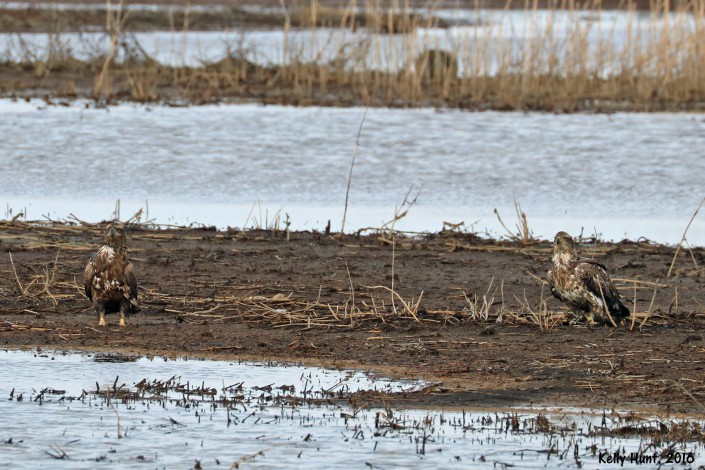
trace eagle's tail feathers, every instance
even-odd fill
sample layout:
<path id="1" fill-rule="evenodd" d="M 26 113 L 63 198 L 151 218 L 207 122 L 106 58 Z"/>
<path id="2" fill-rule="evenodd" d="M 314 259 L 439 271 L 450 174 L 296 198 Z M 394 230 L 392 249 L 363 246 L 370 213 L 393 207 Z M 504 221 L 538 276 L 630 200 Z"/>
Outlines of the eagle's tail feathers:
<path id="1" fill-rule="evenodd" d="M 129 313 L 131 314 L 135 314 L 141 311 L 141 310 L 138 305 L 136 299 L 129 299 Z"/>
<path id="2" fill-rule="evenodd" d="M 615 299 L 613 303 L 610 306 L 610 314 L 617 317 L 622 318 L 628 317 L 630 314 L 630 310 L 622 303 L 620 299 Z"/>

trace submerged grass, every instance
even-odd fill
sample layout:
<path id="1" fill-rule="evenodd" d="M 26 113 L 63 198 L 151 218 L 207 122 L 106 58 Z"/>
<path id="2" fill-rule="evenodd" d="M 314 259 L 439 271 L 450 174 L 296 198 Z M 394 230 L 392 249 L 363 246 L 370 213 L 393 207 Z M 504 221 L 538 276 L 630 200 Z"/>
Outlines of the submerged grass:
<path id="1" fill-rule="evenodd" d="M 111 100 L 211 102 L 229 98 L 250 99 L 268 103 L 393 106 L 442 106 L 473 109 L 533 109 L 561 111 L 630 109 L 647 111 L 658 110 L 702 109 L 705 105 L 705 50 L 700 43 L 705 31 L 705 0 L 653 2 L 646 21 L 631 0 L 624 2 L 619 19 L 608 20 L 599 1 L 586 6 L 572 0 L 564 0 L 548 10 L 539 10 L 536 2 L 524 10 L 521 22 L 509 27 L 502 20 L 466 25 L 459 34 L 432 28 L 438 24 L 435 17 L 422 15 L 408 5 L 380 8 L 371 2 L 359 5 L 352 3 L 334 13 L 315 2 L 284 14 L 276 64 L 254 59 L 268 56 L 256 46 L 245 46 L 246 30 L 233 33 L 233 43 L 224 47 L 224 59 L 195 66 L 186 63 L 162 64 L 147 55 L 132 34 L 128 16 L 105 26 L 111 48 L 106 52 L 97 46 L 92 58 L 79 58 L 60 32 L 52 33 L 44 51 L 31 47 L 21 34 L 16 34 L 12 52 L 6 50 L 0 67 L 3 77 L 0 91 L 7 95 L 50 90 L 55 96 L 84 96 Z M 171 22 L 174 35 L 187 31 L 193 23 L 185 13 Z M 121 50 L 120 58 L 110 59 L 118 46 Z M 103 64 L 112 63 L 107 74 Z M 106 17 L 117 15 L 109 9 Z M 294 28 L 305 27 L 303 34 Z"/>
<path id="2" fill-rule="evenodd" d="M 416 382 L 400 387 L 398 382 L 370 379 L 368 384 L 362 384 L 348 371 L 340 371 L 340 382 L 328 388 L 301 375 L 303 386 L 285 382 L 277 368 L 268 372 L 273 382 L 259 387 L 247 374 L 234 384 L 209 375 L 194 384 L 181 375 L 164 378 L 145 377 L 129 386 L 118 377 L 106 383 L 96 376 L 95 387 L 77 394 L 49 387 L 38 387 L 26 392 L 27 406 L 35 406 L 39 417 L 67 405 L 83 411 L 112 409 L 115 415 L 115 432 L 109 427 L 104 436 L 121 438 L 140 433 L 141 439 L 160 438 L 163 442 L 166 434 L 182 438 L 181 430 L 191 427 L 190 434 L 216 431 L 233 427 L 240 430 L 253 428 L 271 430 L 273 426 L 301 429 L 304 442 L 312 441 L 313 433 L 332 450 L 336 436 L 343 443 L 355 438 L 358 452 L 374 453 L 379 445 L 402 443 L 418 456 L 454 452 L 455 461 L 486 461 L 500 458 L 505 461 L 539 462 L 543 460 L 566 463 L 574 461 L 577 468 L 618 455 L 628 462 L 656 466 L 677 456 L 693 463 L 701 452 L 705 437 L 703 417 L 696 413 L 686 416 L 672 416 L 670 412 L 622 411 L 594 408 L 559 408 L 484 406 L 477 410 L 436 409 L 443 403 L 433 402 L 435 408 L 415 411 L 413 404 L 424 403 L 424 396 L 455 393 L 443 386 L 443 382 Z M 136 426 L 121 425 L 121 413 L 129 417 L 129 409 L 140 408 L 152 421 L 136 420 Z M 240 464 L 265 456 L 265 449 L 238 458 L 229 468 L 240 468 Z M 55 459 L 69 459 L 67 452 L 53 443 L 46 453 Z M 14 387 L 8 402 L 24 402 L 23 394 L 14 395 Z M 136 439 L 127 439 L 117 451 L 130 451 L 126 446 Z M 69 421 L 74 434 L 82 429 Z M 466 452 L 461 460 L 456 454 L 462 447 Z M 199 410 L 190 418 L 187 411 Z M 452 436 L 443 441 L 437 435 Z M 14 445 L 12 437 L 4 444 Z"/>

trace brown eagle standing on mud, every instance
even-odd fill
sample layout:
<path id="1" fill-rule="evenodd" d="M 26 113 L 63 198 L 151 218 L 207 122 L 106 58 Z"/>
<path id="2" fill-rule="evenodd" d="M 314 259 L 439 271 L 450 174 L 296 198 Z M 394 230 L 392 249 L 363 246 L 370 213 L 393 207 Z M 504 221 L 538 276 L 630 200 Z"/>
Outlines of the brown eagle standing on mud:
<path id="1" fill-rule="evenodd" d="M 554 248 L 552 260 L 553 266 L 548 272 L 548 280 L 552 294 L 575 310 L 579 311 L 586 315 L 587 320 L 592 323 L 610 324 L 609 316 L 616 322 L 630 315 L 630 310 L 622 303 L 619 293 L 608 276 L 605 266 L 591 259 L 579 258 L 574 240 L 568 233 L 561 231 L 556 234 L 554 241 Z"/>
<path id="2" fill-rule="evenodd" d="M 125 230 L 123 224 L 109 224 L 104 235 L 104 243 L 97 253 L 92 254 L 84 273 L 85 291 L 99 317 L 99 326 L 106 326 L 104 317 L 106 313 L 120 312 L 120 326 L 125 326 L 125 315 L 136 313 L 140 310 L 137 304 L 137 282 L 132 263 L 127 256 L 127 251 Z"/>

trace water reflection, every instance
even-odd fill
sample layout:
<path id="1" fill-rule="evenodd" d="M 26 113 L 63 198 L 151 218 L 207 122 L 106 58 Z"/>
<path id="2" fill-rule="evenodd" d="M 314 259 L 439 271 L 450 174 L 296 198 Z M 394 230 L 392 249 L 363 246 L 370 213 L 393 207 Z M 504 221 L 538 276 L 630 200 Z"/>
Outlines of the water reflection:
<path id="1" fill-rule="evenodd" d="M 14 468 L 105 468 L 146 463 L 157 468 L 230 466 L 247 462 L 248 467 L 265 468 L 306 465 L 321 468 L 347 468 L 367 466 L 374 468 L 409 467 L 497 468 L 578 467 L 600 464 L 607 455 L 648 456 L 670 449 L 693 465 L 704 463 L 702 444 L 697 444 L 699 422 L 638 417 L 634 414 L 573 409 L 546 411 L 453 412 L 367 408 L 364 390 L 391 392 L 425 386 L 417 382 L 395 382 L 357 372 L 252 363 L 153 359 L 121 360 L 102 356 L 6 351 L 0 353 L 5 379 L 0 385 L 0 405 L 0 443 L 5 463 Z M 626 460 L 625 468 L 639 468 L 639 464 Z M 694 434 L 679 442 L 686 431 Z"/>

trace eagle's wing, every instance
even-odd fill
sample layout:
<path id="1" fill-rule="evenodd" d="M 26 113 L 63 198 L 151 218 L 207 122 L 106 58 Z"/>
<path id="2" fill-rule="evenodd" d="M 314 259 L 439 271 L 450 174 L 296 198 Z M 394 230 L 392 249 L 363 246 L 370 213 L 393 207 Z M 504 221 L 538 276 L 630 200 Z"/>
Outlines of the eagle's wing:
<path id="1" fill-rule="evenodd" d="M 125 260 L 125 265 L 123 273 L 124 275 L 124 279 L 128 286 L 129 290 L 129 294 L 128 298 L 135 312 L 139 312 L 139 308 L 137 302 L 138 290 L 138 286 L 136 276 L 134 272 L 134 268 L 132 263 L 127 257 Z"/>
<path id="2" fill-rule="evenodd" d="M 134 268 L 132 262 L 128 261 L 125 266 L 124 271 L 125 280 L 128 285 L 129 289 L 129 298 L 133 300 L 137 300 L 137 295 L 138 291 L 137 280 L 134 272 Z"/>
<path id="3" fill-rule="evenodd" d="M 587 291 L 594 295 L 602 305 L 603 299 L 609 309 L 613 310 L 614 306 L 621 303 L 620 297 L 618 292 L 608 275 L 605 266 L 593 260 L 580 260 L 575 269 L 576 275 Z"/>
<path id="4" fill-rule="evenodd" d="M 558 280 L 556 278 L 556 273 L 554 268 L 550 268 L 547 274 L 548 284 L 551 292 L 553 296 L 560 300 L 563 300 L 557 288 L 557 284 Z"/>
<path id="5" fill-rule="evenodd" d="M 92 253 L 86 266 L 84 273 L 84 281 L 85 293 L 89 300 L 93 300 L 93 295 L 91 286 L 93 282 L 93 279 L 96 273 L 95 268 L 93 261 L 97 253 Z"/>

